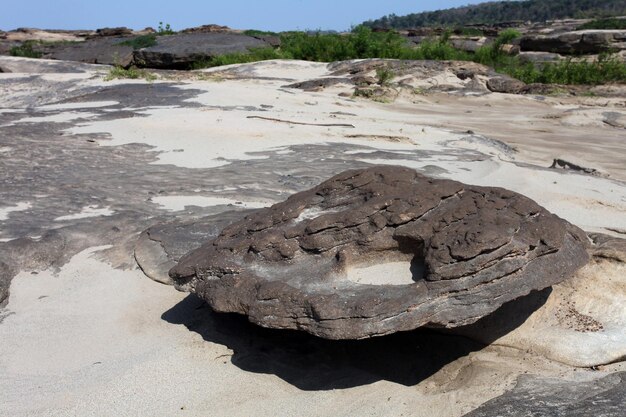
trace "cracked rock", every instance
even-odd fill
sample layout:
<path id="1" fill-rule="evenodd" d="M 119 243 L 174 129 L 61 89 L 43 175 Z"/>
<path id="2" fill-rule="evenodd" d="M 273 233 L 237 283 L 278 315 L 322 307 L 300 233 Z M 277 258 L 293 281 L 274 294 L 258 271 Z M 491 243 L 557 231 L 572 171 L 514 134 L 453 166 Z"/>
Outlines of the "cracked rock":
<path id="1" fill-rule="evenodd" d="M 234 312 L 247 315 L 250 321 L 264 327 L 302 330 L 327 339 L 359 339 L 423 327 L 453 328 L 470 324 L 491 313 L 507 302 L 565 280 L 589 261 L 585 233 L 520 194 L 499 188 L 472 186 L 449 180 L 432 179 L 404 167 L 379 166 L 366 169 L 346 171 L 309 190 L 294 195 L 283 202 L 253 213 L 225 228 L 217 237 L 181 258 L 170 274 L 178 290 L 194 292 L 218 312 Z"/>

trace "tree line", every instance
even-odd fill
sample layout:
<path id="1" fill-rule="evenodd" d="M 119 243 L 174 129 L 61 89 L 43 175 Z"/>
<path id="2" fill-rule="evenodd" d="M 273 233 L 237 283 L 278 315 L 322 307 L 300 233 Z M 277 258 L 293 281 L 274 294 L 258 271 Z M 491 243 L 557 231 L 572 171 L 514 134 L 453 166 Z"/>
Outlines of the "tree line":
<path id="1" fill-rule="evenodd" d="M 526 1 L 504 1 L 483 3 L 475 5 L 449 9 L 398 16 L 393 14 L 374 20 L 367 21 L 362 24 L 374 28 L 382 28 L 405 29 L 432 26 L 459 26 L 475 24 L 492 24 L 517 21 L 525 21 L 538 22 L 557 19 L 572 18 L 593 18 L 626 15 L 626 0 L 528 0 Z"/>

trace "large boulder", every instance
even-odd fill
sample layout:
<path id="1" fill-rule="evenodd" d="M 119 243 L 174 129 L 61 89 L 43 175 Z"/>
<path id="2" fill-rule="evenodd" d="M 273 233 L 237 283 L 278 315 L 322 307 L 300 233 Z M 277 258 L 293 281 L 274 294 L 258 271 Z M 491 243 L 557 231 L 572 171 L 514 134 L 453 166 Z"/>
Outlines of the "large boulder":
<path id="1" fill-rule="evenodd" d="M 626 31 L 622 30 L 585 30 L 581 31 L 568 32 L 554 35 L 530 35 L 522 37 L 520 41 L 520 46 L 522 51 L 533 51 L 548 52 L 562 54 L 597 54 L 613 50 L 622 50 L 626 49 Z"/>
<path id="2" fill-rule="evenodd" d="M 196 62 L 209 60 L 216 56 L 234 53 L 246 52 L 251 48 L 267 47 L 271 45 L 262 40 L 242 34 L 215 32 L 207 33 L 192 33 L 158 37 L 157 45 L 135 51 L 134 58 L 136 64 L 151 68 L 174 69 L 187 69 Z"/>
<path id="3" fill-rule="evenodd" d="M 421 326 L 453 328 L 470 324 L 491 313 L 507 302 L 565 280 L 588 261 L 586 235 L 579 229 L 547 211 L 528 198 L 505 189 L 471 186 L 453 181 L 427 178 L 408 168 L 386 166 L 344 172 L 310 190 L 293 195 L 286 201 L 254 213 L 224 229 L 217 238 L 184 256 L 170 274 L 178 290 L 194 292 L 217 311 L 246 314 L 251 321 L 265 327 L 302 330 L 328 339 L 357 339 L 414 329 Z"/>

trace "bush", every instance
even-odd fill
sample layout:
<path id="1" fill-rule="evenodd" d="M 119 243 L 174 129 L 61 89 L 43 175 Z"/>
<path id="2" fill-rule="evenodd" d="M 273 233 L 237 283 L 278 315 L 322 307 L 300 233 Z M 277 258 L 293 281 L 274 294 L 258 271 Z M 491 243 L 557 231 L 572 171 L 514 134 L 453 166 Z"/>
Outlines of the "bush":
<path id="1" fill-rule="evenodd" d="M 275 32 L 267 31 L 255 30 L 251 29 L 253 30 L 247 30 L 243 32 L 244 35 L 251 36 L 279 36 L 279 34 Z"/>
<path id="2" fill-rule="evenodd" d="M 595 29 L 626 29 L 626 19 L 622 18 L 623 19 L 615 18 L 608 18 L 606 19 L 600 19 L 591 21 L 586 23 L 582 25 L 577 28 L 578 30 Z"/>
<path id="3" fill-rule="evenodd" d="M 176 33 L 171 27 L 169 23 L 163 24 L 163 22 L 159 22 L 156 35 L 161 36 L 172 35 Z"/>
<path id="4" fill-rule="evenodd" d="M 479 63 L 490 66 L 495 67 L 510 63 L 509 57 L 503 51 L 503 46 L 510 43 L 515 39 L 521 36 L 519 32 L 513 29 L 507 29 L 501 33 L 491 45 L 483 46 L 477 50 L 472 60 Z"/>
<path id="5" fill-rule="evenodd" d="M 140 49 L 149 47 L 157 45 L 157 39 L 155 34 L 148 34 L 146 35 L 142 35 L 126 41 L 120 42 L 119 45 L 123 45 L 130 46 L 134 49 Z"/>
<path id="6" fill-rule="evenodd" d="M 24 41 L 21 45 L 12 47 L 8 53 L 13 56 L 32 58 L 39 58 L 43 55 L 42 52 L 34 50 L 33 47 L 38 42 L 30 40 L 32 41 Z"/>
<path id="7" fill-rule="evenodd" d="M 395 74 L 392 70 L 387 67 L 381 67 L 376 69 L 376 73 L 377 83 L 381 86 L 385 86 L 389 85 L 391 81 L 395 78 Z"/>

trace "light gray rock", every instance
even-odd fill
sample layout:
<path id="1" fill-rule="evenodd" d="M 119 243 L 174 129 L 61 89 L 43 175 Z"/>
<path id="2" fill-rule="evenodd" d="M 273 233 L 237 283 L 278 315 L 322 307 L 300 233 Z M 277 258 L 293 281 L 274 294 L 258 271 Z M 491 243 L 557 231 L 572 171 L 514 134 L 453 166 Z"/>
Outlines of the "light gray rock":
<path id="1" fill-rule="evenodd" d="M 580 417 L 623 417 L 626 409 L 626 372 L 621 372 L 608 375 L 595 380 L 586 382 L 568 381 L 530 376 L 520 376 L 514 389 L 484 404 L 477 409 L 465 415 L 464 417 Z"/>

